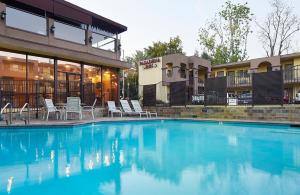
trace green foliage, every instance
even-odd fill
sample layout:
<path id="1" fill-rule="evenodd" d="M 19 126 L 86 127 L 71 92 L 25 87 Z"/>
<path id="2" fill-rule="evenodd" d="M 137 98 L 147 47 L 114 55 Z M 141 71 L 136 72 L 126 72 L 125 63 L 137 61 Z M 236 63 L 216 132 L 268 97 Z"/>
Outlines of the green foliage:
<path id="1" fill-rule="evenodd" d="M 184 53 L 183 50 L 182 42 L 179 36 L 172 38 L 170 38 L 169 42 L 163 42 L 159 41 L 157 42 L 153 42 L 153 45 L 148 47 L 144 49 L 145 56 L 148 58 L 152 58 L 159 57 L 170 54 L 182 53 L 182 54 Z"/>
<path id="2" fill-rule="evenodd" d="M 252 19 L 253 14 L 251 14 L 250 9 L 247 4 L 248 3 L 242 4 L 234 4 L 230 1 L 227 1 L 218 14 L 213 20 L 207 23 L 204 27 L 200 28 L 199 33 L 199 43 L 203 48 L 204 52 L 208 55 L 212 62 L 212 64 L 220 64 L 232 62 L 242 61 L 247 59 L 247 41 L 249 33 L 251 33 L 250 27 L 250 23 Z"/>

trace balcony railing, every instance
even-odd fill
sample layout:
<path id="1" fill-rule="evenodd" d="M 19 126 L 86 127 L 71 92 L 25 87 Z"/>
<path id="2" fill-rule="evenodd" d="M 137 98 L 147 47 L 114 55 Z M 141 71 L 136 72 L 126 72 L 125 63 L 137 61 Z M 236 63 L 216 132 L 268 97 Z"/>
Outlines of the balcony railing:
<path id="1" fill-rule="evenodd" d="M 227 76 L 227 86 L 230 87 L 247 87 L 252 85 L 252 76 L 251 74 L 248 76 Z M 283 78 L 284 84 L 287 84 L 300 83 L 300 67 L 298 67 L 296 66 L 295 68 L 286 70 L 283 70 Z"/>
<path id="2" fill-rule="evenodd" d="M 300 67 L 296 66 L 292 69 L 285 70 L 284 69 L 283 74 L 284 83 L 288 84 L 291 83 L 300 83 Z"/>
<path id="3" fill-rule="evenodd" d="M 250 75 L 248 76 L 227 76 L 227 86 L 230 87 L 244 87 L 251 86 L 252 84 L 252 76 Z"/>

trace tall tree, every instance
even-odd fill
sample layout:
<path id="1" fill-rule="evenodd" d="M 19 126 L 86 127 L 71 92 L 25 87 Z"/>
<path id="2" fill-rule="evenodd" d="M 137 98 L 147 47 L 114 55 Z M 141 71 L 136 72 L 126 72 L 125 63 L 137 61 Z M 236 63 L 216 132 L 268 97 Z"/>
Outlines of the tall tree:
<path id="1" fill-rule="evenodd" d="M 217 14 L 215 18 L 207 23 L 204 27 L 200 28 L 199 33 L 199 40 L 198 40 L 204 51 L 209 57 L 212 61 L 212 64 L 220 64 L 224 63 L 242 61 L 247 59 L 247 42 L 249 33 L 251 33 L 250 26 L 252 19 L 253 14 L 251 13 L 250 9 L 247 4 L 248 3 L 242 4 L 238 3 L 234 4 L 229 0 L 223 6 L 221 11 Z"/>
<path id="2" fill-rule="evenodd" d="M 268 57 L 269 56 L 280 55 L 284 53 L 288 53 L 292 45 L 292 40 L 294 36 L 300 29 L 300 21 L 298 16 L 293 13 L 293 8 L 285 2 L 281 0 L 272 0 L 271 5 L 272 11 L 268 15 L 265 20 L 261 23 L 257 21 L 256 22 L 259 28 L 259 38 Z"/>
<path id="3" fill-rule="evenodd" d="M 149 58 L 153 58 L 162 56 L 170 54 L 180 53 L 184 53 L 183 50 L 182 42 L 179 36 L 173 38 L 171 37 L 169 41 L 170 42 L 165 42 L 157 41 L 159 42 L 154 42 L 152 46 L 148 46 L 148 47 L 144 49 L 144 52 L 148 59 Z"/>

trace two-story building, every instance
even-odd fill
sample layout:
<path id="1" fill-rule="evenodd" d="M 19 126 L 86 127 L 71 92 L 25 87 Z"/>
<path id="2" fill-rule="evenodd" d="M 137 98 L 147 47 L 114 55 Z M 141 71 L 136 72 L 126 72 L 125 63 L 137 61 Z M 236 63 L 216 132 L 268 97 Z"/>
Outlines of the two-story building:
<path id="1" fill-rule="evenodd" d="M 67 96 L 80 96 L 84 102 L 88 103 L 93 102 L 93 99 L 97 98 L 99 104 L 104 104 L 109 100 L 119 100 L 119 70 L 125 68 L 129 68 L 130 65 L 120 60 L 121 51 L 121 46 L 119 38 L 119 34 L 126 31 L 127 27 L 70 3 L 63 0 L 0 0 L 0 108 L 5 102 L 10 102 L 17 107 L 27 102 L 31 104 L 37 104 L 38 97 L 46 97 L 54 99 L 55 102 L 65 102 Z"/>
<path id="2" fill-rule="evenodd" d="M 292 103 L 295 98 L 297 93 L 300 89 L 300 53 L 293 53 L 291 54 L 271 57 L 259 58 L 248 60 L 241 62 L 231 63 L 227 64 L 213 65 L 212 68 L 211 77 L 220 77 L 227 76 L 227 85 L 228 91 L 236 95 L 245 94 L 252 94 L 252 73 L 260 73 L 270 71 L 283 70 L 284 94 L 286 102 Z"/>
<path id="3" fill-rule="evenodd" d="M 253 59 L 240 62 L 215 65 L 211 65 L 210 61 L 193 56 L 192 57 L 188 57 L 181 54 L 174 54 L 152 59 L 145 60 L 140 62 L 139 71 L 139 96 L 143 99 L 145 88 L 150 93 L 155 93 L 156 101 L 161 101 L 165 103 L 170 103 L 170 86 L 173 83 L 185 81 L 186 83 L 186 92 L 181 92 L 182 96 L 192 90 L 192 95 L 204 95 L 204 82 L 206 78 L 217 77 L 226 77 L 227 83 L 227 93 L 237 96 L 252 97 L 253 86 L 252 83 L 252 77 L 253 73 L 261 73 L 271 71 L 282 70 L 283 74 L 284 92 L 284 99 L 285 103 L 293 103 L 300 89 L 300 52 L 286 55 Z M 178 90 L 182 90 L 182 87 L 178 87 Z M 149 97 L 153 97 L 149 94 L 145 94 Z M 181 98 L 175 95 L 175 98 Z M 185 100 L 189 101 L 187 96 Z M 176 93 L 176 89 L 172 91 Z"/>

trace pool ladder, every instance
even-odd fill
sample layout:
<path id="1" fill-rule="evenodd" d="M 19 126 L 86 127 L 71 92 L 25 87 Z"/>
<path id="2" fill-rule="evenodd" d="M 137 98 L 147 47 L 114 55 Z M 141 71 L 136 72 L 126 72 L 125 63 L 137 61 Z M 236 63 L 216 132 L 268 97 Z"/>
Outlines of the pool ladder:
<path id="1" fill-rule="evenodd" d="M 6 123 L 7 125 L 11 125 L 12 123 L 12 107 L 11 103 L 7 103 L 1 110 L 1 115 L 3 116 L 4 111 L 9 107 L 10 108 L 9 113 L 9 117 L 10 118 L 6 119 Z"/>
<path id="2" fill-rule="evenodd" d="M 30 108 L 28 103 L 25 103 L 21 110 L 20 111 L 19 115 L 21 120 L 25 122 L 25 126 L 26 125 L 30 124 Z M 7 103 L 1 110 L 1 114 L 2 116 L 4 112 L 9 106 L 9 118 L 5 120 L 7 125 L 12 125 L 12 105 L 11 103 Z M 24 112 L 27 107 L 27 116 L 23 117 L 22 118 L 23 112 Z"/>
<path id="3" fill-rule="evenodd" d="M 28 103 L 25 103 L 21 110 L 20 111 L 19 115 L 20 113 L 20 119 L 25 122 L 25 126 L 26 125 L 30 124 L 30 108 Z M 26 117 L 22 117 L 22 115 L 24 111 L 27 107 L 27 116 Z"/>

